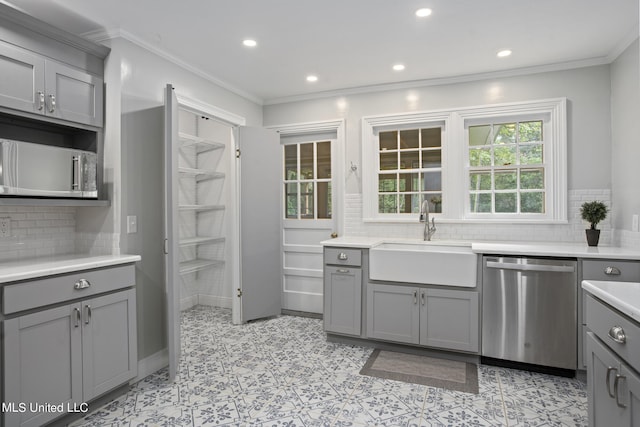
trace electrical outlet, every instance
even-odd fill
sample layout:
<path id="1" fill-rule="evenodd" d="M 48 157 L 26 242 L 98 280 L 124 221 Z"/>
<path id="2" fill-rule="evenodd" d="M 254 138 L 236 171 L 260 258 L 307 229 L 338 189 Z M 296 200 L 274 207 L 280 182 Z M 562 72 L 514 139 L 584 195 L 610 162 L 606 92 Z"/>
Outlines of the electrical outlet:
<path id="1" fill-rule="evenodd" d="M 11 235 L 11 219 L 7 217 L 8 218 L 0 218 L 0 237 L 10 237 Z"/>
<path id="2" fill-rule="evenodd" d="M 633 214 L 632 217 L 632 224 L 631 228 L 633 232 L 638 232 L 639 230 L 639 215 L 637 214 Z"/>

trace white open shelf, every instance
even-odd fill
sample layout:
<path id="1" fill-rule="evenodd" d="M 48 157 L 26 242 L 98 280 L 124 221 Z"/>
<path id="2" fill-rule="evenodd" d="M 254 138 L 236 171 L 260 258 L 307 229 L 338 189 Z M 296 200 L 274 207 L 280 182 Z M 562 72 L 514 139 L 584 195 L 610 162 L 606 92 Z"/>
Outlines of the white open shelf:
<path id="1" fill-rule="evenodd" d="M 207 244 L 220 243 L 225 241 L 225 237 L 215 237 L 199 236 L 194 237 L 180 239 L 179 244 L 180 247 L 184 247 L 198 245 Z"/>
<path id="2" fill-rule="evenodd" d="M 178 168 L 179 173 L 188 176 L 194 176 L 198 182 L 209 179 L 220 179 L 225 177 L 225 174 L 222 172 L 218 172 L 214 170 L 198 169 L 194 168 L 182 167 Z"/>
<path id="3" fill-rule="evenodd" d="M 213 205 L 180 205 L 179 208 L 180 211 L 189 211 L 200 212 L 209 211 L 224 210 L 226 206 L 222 205 L 215 205 L 211 204 Z"/>
<path id="4" fill-rule="evenodd" d="M 214 150 L 222 149 L 226 148 L 224 143 L 205 138 L 203 138 L 183 132 L 179 132 L 179 140 L 182 147 L 188 147 L 195 146 L 197 154 Z"/>
<path id="5" fill-rule="evenodd" d="M 217 260 L 201 259 L 196 259 L 187 261 L 184 262 L 180 262 L 179 269 L 180 274 L 188 274 L 197 272 L 206 269 L 225 265 L 224 264 L 224 261 Z"/>

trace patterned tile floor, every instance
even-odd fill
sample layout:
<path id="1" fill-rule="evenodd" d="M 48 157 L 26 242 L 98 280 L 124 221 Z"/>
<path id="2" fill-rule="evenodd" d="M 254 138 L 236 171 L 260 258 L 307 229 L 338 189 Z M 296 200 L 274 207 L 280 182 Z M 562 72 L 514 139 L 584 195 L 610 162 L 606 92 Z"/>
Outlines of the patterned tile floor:
<path id="1" fill-rule="evenodd" d="M 166 382 L 167 372 L 163 370 L 140 381 L 128 393 L 76 422 L 72 426 L 377 426 L 587 426 L 587 408 L 585 384 L 577 380 L 483 365 L 479 367 L 480 393 L 476 395 L 358 375 L 373 349 L 326 342 L 321 320 L 290 316 L 285 316 L 238 326 L 231 325 L 231 310 L 199 306 L 182 313 L 182 358 L 178 378 L 172 383 Z"/>

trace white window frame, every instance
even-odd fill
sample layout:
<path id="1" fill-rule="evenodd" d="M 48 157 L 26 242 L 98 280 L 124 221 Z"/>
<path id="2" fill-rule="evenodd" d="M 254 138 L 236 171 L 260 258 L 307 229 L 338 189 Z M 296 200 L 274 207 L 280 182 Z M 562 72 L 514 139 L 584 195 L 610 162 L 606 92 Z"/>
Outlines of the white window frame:
<path id="1" fill-rule="evenodd" d="M 566 98 L 549 99 L 458 108 L 387 115 L 366 116 L 362 118 L 362 164 L 363 222 L 415 222 L 418 218 L 413 214 L 378 214 L 378 187 L 379 157 L 377 131 L 397 128 L 428 127 L 440 123 L 442 127 L 442 191 L 443 197 L 442 214 L 434 214 L 440 222 L 521 223 L 567 223 L 567 145 Z M 483 120 L 493 122 L 497 120 L 515 121 L 528 119 L 543 119 L 544 133 L 545 202 L 546 210 L 545 214 L 482 214 L 470 212 L 469 193 L 469 168 L 467 128 L 469 124 L 480 124 Z"/>

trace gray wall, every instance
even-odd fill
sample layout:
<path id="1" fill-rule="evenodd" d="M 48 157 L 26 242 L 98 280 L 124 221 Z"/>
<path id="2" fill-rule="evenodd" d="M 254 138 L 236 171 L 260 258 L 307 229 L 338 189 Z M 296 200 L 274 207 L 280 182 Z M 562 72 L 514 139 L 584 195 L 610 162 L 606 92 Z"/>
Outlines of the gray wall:
<path id="1" fill-rule="evenodd" d="M 631 218 L 633 214 L 640 214 L 640 170 L 639 166 L 640 156 L 640 72 L 639 43 L 637 39 L 633 44 L 626 49 L 611 66 L 611 89 L 612 95 L 611 110 L 612 132 L 612 202 L 613 206 L 612 215 L 613 226 L 618 229 L 631 231 Z"/>
<path id="2" fill-rule="evenodd" d="M 431 86 L 328 98 L 264 106 L 264 125 L 316 121 L 341 117 L 346 119 L 347 134 L 346 165 L 352 162 L 357 165 L 361 163 L 360 136 L 361 116 L 456 107 L 560 97 L 568 97 L 568 189 L 610 189 L 611 173 L 610 129 L 610 74 L 608 65 L 571 70 L 437 86 Z M 360 176 L 355 174 L 347 174 L 346 193 L 360 193 Z M 407 100 L 410 95 L 414 100 Z"/>
<path id="3" fill-rule="evenodd" d="M 119 246 L 122 253 L 140 254 L 142 259 L 137 265 L 136 273 L 138 312 L 138 353 L 141 360 L 166 348 L 166 332 L 163 239 L 164 234 L 163 211 L 164 87 L 170 82 L 178 93 L 245 117 L 248 125 L 262 126 L 262 108 L 166 60 L 123 39 L 114 39 L 109 43 L 112 50 L 106 63 L 105 80 L 107 86 L 105 148 L 105 167 L 109 188 L 110 208 L 84 210 L 78 213 L 78 231 L 91 230 L 112 233 L 120 239 Z M 126 215 L 136 215 L 138 219 L 138 233 L 126 234 Z"/>

